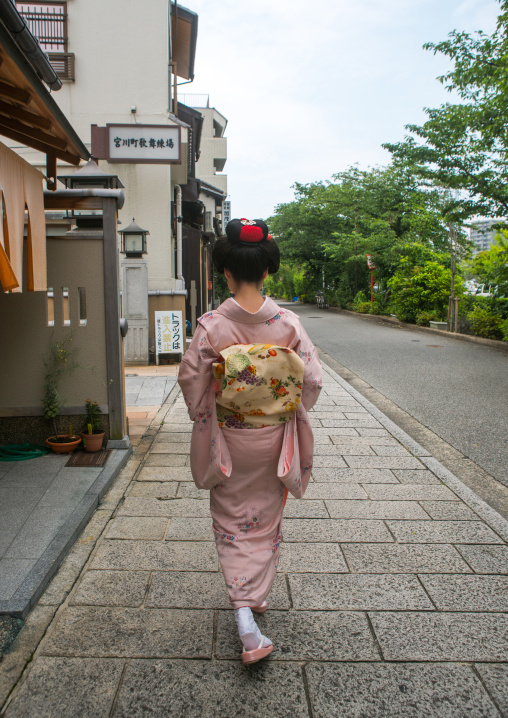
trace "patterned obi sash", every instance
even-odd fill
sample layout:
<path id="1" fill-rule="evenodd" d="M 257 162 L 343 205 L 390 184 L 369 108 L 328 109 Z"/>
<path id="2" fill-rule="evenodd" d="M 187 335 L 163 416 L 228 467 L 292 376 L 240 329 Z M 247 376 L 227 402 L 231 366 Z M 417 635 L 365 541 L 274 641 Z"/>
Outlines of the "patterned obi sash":
<path id="1" fill-rule="evenodd" d="M 220 352 L 224 362 L 213 363 L 213 373 L 216 383 L 217 416 L 220 427 L 247 428 L 257 428 L 278 425 L 290 421 L 301 400 L 304 369 L 304 362 L 294 351 L 288 348 L 269 344 L 237 344 L 227 348 Z"/>

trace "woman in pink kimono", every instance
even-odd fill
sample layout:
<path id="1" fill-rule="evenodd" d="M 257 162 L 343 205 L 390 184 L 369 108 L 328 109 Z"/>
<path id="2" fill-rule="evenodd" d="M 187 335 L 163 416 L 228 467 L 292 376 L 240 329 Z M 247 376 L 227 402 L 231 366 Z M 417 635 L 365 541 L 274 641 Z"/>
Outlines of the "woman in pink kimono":
<path id="1" fill-rule="evenodd" d="M 218 271 L 225 274 L 233 298 L 229 298 L 215 310 L 202 316 L 189 348 L 183 358 L 178 378 L 191 418 L 194 422 L 191 445 L 191 467 L 194 480 L 198 487 L 210 490 L 210 505 L 217 550 L 244 649 L 242 659 L 245 664 L 256 662 L 273 650 L 272 642 L 261 634 L 252 614 L 265 612 L 266 600 L 275 578 L 282 537 L 282 515 L 288 491 L 298 498 L 303 496 L 309 480 L 312 466 L 313 438 L 307 412 L 317 400 L 321 386 L 321 365 L 315 349 L 296 314 L 261 296 L 260 291 L 268 273 L 277 273 L 280 260 L 279 250 L 262 220 L 231 220 L 226 229 L 227 236 L 216 241 L 212 257 Z"/>

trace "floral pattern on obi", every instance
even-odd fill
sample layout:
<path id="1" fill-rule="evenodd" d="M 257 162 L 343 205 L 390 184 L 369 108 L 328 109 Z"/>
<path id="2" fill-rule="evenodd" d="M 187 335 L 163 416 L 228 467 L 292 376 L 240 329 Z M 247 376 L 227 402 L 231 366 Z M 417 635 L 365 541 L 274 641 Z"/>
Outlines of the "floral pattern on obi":
<path id="1" fill-rule="evenodd" d="M 294 351 L 286 347 L 268 344 L 236 344 L 220 352 L 223 361 L 212 364 L 215 383 L 218 421 L 220 427 L 233 428 L 256 428 L 276 425 L 289 421 L 301 402 L 303 384 L 304 362 Z"/>

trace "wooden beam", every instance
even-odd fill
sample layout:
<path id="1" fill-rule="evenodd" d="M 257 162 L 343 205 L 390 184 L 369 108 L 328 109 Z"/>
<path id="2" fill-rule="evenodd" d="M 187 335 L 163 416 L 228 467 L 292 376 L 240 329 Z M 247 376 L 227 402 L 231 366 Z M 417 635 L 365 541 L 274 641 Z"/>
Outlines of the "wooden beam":
<path id="1" fill-rule="evenodd" d="M 45 194 L 44 197 L 44 208 L 47 210 L 102 210 L 104 198 L 100 197 L 62 197 Z"/>
<path id="2" fill-rule="evenodd" d="M 14 100 L 23 104 L 28 105 L 32 99 L 30 93 L 26 91 L 11 85 L 0 80 L 0 95 Z"/>
<path id="3" fill-rule="evenodd" d="M 54 151 L 52 151 L 47 153 L 46 158 L 46 166 L 47 188 L 49 190 L 56 190 L 57 186 L 57 159 Z"/>
<path id="4" fill-rule="evenodd" d="M 53 150 L 58 158 L 76 166 L 80 164 L 81 159 L 79 155 L 75 155 L 55 148 L 42 141 L 36 139 L 11 129 L 0 126 L 0 134 L 32 148 L 40 151 L 44 154 L 51 150 Z"/>
<path id="5" fill-rule="evenodd" d="M 0 100 L 0 115 L 18 119 L 45 130 L 49 130 L 51 128 L 52 124 L 51 120 L 45 117 L 33 113 L 11 104 L 4 102 Z"/>
<path id="6" fill-rule="evenodd" d="M 67 148 L 67 140 L 58 137 L 38 129 L 33 128 L 23 124 L 17 120 L 11 119 L 0 115 L 0 128 L 7 128 L 25 136 L 30 139 L 34 138 L 54 148 L 65 151 Z"/>

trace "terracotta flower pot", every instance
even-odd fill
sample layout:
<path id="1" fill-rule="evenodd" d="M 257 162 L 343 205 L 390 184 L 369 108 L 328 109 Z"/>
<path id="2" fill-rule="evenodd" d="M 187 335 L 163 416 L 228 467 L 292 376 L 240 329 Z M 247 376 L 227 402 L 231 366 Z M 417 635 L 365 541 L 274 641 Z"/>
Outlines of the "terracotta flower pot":
<path id="1" fill-rule="evenodd" d="M 56 437 L 53 436 L 46 439 L 45 443 L 53 452 L 58 454 L 71 453 L 75 450 L 80 443 L 82 438 L 75 436 L 71 438 L 75 439 L 71 442 L 56 442 L 49 440 Z M 67 438 L 67 435 L 58 435 L 58 438 Z"/>
<path id="2" fill-rule="evenodd" d="M 101 450 L 104 436 L 104 432 L 99 432 L 90 434 L 83 432 L 81 435 L 83 442 L 83 447 L 85 451 L 92 452 L 96 452 Z"/>

